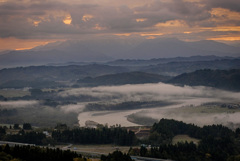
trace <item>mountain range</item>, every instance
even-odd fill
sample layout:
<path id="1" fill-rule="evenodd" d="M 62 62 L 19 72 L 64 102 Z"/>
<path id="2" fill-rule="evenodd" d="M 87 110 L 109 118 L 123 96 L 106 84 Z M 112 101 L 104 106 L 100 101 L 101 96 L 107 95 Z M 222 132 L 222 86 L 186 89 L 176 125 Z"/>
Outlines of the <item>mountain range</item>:
<path id="1" fill-rule="evenodd" d="M 5 51 L 0 54 L 0 68 L 36 65 L 57 64 L 73 62 L 106 62 L 118 59 L 145 59 L 143 60 L 151 59 L 181 57 L 201 55 L 204 56 L 208 55 L 225 56 L 237 57 L 240 56 L 240 47 L 231 46 L 221 43 L 215 41 L 211 41 L 207 40 L 194 42 L 187 42 L 176 39 L 165 38 L 149 40 L 147 39 L 132 39 L 124 39 L 116 40 L 106 39 L 90 41 L 76 41 L 70 40 L 68 41 L 51 43 L 44 46 L 37 47 L 30 50 L 14 51 Z"/>

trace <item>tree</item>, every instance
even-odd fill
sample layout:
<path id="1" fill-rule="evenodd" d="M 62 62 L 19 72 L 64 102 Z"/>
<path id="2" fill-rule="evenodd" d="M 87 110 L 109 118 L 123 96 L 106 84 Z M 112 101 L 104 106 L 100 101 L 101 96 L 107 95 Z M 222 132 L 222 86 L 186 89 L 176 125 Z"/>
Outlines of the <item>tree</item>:
<path id="1" fill-rule="evenodd" d="M 19 124 L 14 124 L 14 127 L 12 128 L 16 129 L 20 129 Z"/>
<path id="2" fill-rule="evenodd" d="M 146 156 L 147 150 L 147 148 L 143 146 L 141 146 L 140 151 L 140 156 Z"/>
<path id="3" fill-rule="evenodd" d="M 23 125 L 23 129 L 26 130 L 31 130 L 32 128 L 31 124 L 29 123 L 24 123 Z"/>
<path id="4" fill-rule="evenodd" d="M 124 154 L 120 151 L 114 151 L 114 152 L 109 154 L 108 156 L 102 155 L 101 157 L 101 161 L 133 161 L 129 155 L 128 154 Z"/>

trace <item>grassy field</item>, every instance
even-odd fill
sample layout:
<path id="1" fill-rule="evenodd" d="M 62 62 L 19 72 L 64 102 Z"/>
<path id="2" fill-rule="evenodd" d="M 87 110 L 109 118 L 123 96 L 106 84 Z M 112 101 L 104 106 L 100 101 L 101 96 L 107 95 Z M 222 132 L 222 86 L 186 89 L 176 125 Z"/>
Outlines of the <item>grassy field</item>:
<path id="1" fill-rule="evenodd" d="M 10 89 L 4 90 L 6 89 L 0 89 L 0 95 L 1 95 L 7 98 L 18 97 L 22 97 L 28 95 L 30 95 L 30 92 L 28 90 L 16 89 Z"/>
<path id="2" fill-rule="evenodd" d="M 178 135 L 174 137 L 172 141 L 172 144 L 177 144 L 179 142 L 186 142 L 186 141 L 190 143 L 191 142 L 196 143 L 194 144 L 198 144 L 200 140 L 193 138 L 192 138 L 187 135 Z"/>
<path id="3" fill-rule="evenodd" d="M 129 146 L 122 146 L 106 145 L 74 145 L 72 146 L 74 149 L 74 146 L 76 150 L 82 152 L 80 151 L 87 152 L 93 152 L 97 153 L 108 154 L 114 152 L 116 150 L 122 151 L 123 153 L 127 153 L 130 148 Z"/>
<path id="4" fill-rule="evenodd" d="M 124 153 L 128 153 L 130 146 L 119 146 L 108 144 L 109 145 L 104 144 L 102 145 L 64 145 L 56 146 L 59 148 L 64 150 L 68 149 L 72 151 L 74 151 L 92 159 L 92 161 L 98 161 L 100 156 L 103 155 L 109 155 L 107 154 L 112 153 L 117 150 L 118 150 Z"/>

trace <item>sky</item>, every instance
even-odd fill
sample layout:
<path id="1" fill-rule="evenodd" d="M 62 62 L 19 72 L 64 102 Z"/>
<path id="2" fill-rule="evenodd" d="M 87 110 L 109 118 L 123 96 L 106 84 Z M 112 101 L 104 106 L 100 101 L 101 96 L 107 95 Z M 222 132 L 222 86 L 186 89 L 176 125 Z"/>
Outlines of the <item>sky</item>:
<path id="1" fill-rule="evenodd" d="M 0 0 L 0 50 L 17 50 L 30 49 L 39 45 L 44 45 L 52 42 L 68 40 L 93 39 L 104 37 L 124 38 L 134 36 L 140 36 L 149 39 L 154 39 L 160 37 L 172 37 L 187 41 L 208 40 L 212 40 L 228 42 L 240 41 L 240 0 Z"/>

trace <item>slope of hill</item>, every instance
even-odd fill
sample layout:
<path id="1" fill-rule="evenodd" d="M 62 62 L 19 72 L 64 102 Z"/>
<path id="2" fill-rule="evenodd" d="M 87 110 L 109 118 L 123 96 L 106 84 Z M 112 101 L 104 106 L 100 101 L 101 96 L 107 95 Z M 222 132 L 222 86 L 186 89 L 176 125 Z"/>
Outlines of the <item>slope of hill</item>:
<path id="1" fill-rule="evenodd" d="M 63 66 L 59 67 L 49 66 L 38 66 L 22 67 L 6 69 L 0 70 L 0 86 L 5 84 L 8 88 L 12 81 L 16 86 L 27 85 L 30 81 L 32 85 L 33 84 L 36 84 L 40 82 L 40 81 L 52 84 L 52 81 L 56 82 L 69 81 L 67 82 L 78 80 L 76 79 L 83 78 L 88 76 L 92 76 L 94 77 L 107 74 L 126 72 L 128 71 L 126 68 L 122 67 L 113 67 L 105 65 L 101 65 L 94 64 L 90 65 L 78 66 L 71 65 L 73 66 Z M 33 83 L 34 80 L 37 83 Z"/>
<path id="2" fill-rule="evenodd" d="M 230 58 L 226 59 L 223 59 L 219 57 L 210 56 L 208 57 L 199 57 L 203 59 L 209 58 L 209 61 L 197 61 L 197 57 L 182 58 L 163 59 L 159 59 L 149 60 L 150 63 L 155 62 L 165 62 L 173 60 L 179 60 L 176 62 L 171 62 L 154 65 L 144 66 L 143 64 L 148 60 L 137 60 L 135 61 L 140 62 L 140 66 L 128 66 L 120 65 L 120 66 L 97 64 L 79 65 L 57 66 L 36 66 L 24 67 L 12 68 L 4 69 L 0 70 L 0 88 L 10 88 L 33 87 L 44 87 L 46 84 L 46 87 L 67 86 L 75 84 L 78 79 L 78 85 L 83 86 L 111 85 L 134 84 L 164 82 L 168 80 L 170 76 L 176 76 L 183 73 L 187 73 L 202 69 L 218 69 L 223 70 L 236 69 L 240 69 L 240 59 L 234 59 Z M 126 64 L 130 63 L 134 63 L 134 60 L 126 60 L 122 60 L 121 63 Z M 210 60 L 215 58 L 219 58 L 215 60 Z"/>
<path id="3" fill-rule="evenodd" d="M 171 62 L 163 64 L 153 65 L 145 67 L 144 67 L 140 70 L 149 73 L 154 73 L 162 75 L 165 75 L 176 76 L 183 73 L 194 72 L 192 71 L 203 69 L 219 69 L 223 70 L 236 69 L 240 69 L 240 59 L 222 59 L 222 60 L 202 61 L 195 61 Z"/>
<path id="4" fill-rule="evenodd" d="M 14 51 L 10 51 L 4 54 L 0 55 L 0 67 L 15 67 L 20 66 L 41 65 L 45 65 L 49 63 L 62 63 L 74 61 L 85 62 L 92 62 L 107 61 L 112 60 L 112 58 L 103 54 L 99 52 L 94 51 L 88 48 L 83 45 L 74 43 L 73 44 L 66 42 L 53 47 L 54 48 L 48 48 L 44 49 L 40 48 L 39 50 L 34 49 L 32 50 Z"/>
<path id="5" fill-rule="evenodd" d="M 190 73 L 185 73 L 173 78 L 167 82 L 169 83 L 181 85 L 200 86 L 207 86 L 222 89 L 236 91 L 240 91 L 240 69 L 224 70 L 214 70 L 206 69 L 204 70 L 198 70 L 194 72 Z"/>
<path id="6" fill-rule="evenodd" d="M 113 61 L 112 61 L 105 63 L 106 65 L 117 66 L 144 66 L 153 65 L 164 64 L 172 62 L 191 62 L 208 61 L 225 60 L 227 60 L 240 59 L 240 56 L 239 58 L 231 57 L 221 57 L 213 55 L 209 55 L 205 56 L 197 55 L 198 56 L 183 57 L 165 58 L 161 58 L 155 59 L 157 58 L 145 60 L 143 59 L 120 59 Z"/>
<path id="7" fill-rule="evenodd" d="M 125 54 L 124 53 L 125 58 L 140 59 L 147 59 L 156 58 L 171 57 L 186 56 L 203 55 L 207 55 L 228 56 L 239 56 L 240 52 L 240 48 L 231 46 L 221 43 L 213 41 L 206 41 L 189 42 L 181 41 L 177 39 L 165 38 L 161 38 L 163 39 L 156 39 L 145 41 L 143 42 L 133 49 Z"/>
<path id="8" fill-rule="evenodd" d="M 91 86 L 106 85 L 115 85 L 132 84 L 136 84 L 151 83 L 164 82 L 170 79 L 170 77 L 166 76 L 156 75 L 158 74 L 152 74 L 140 72 L 132 72 L 128 73 L 124 73 L 105 75 L 93 78 L 89 77 L 87 77 L 83 79 L 78 80 L 78 83 L 83 84 L 87 86 Z"/>

